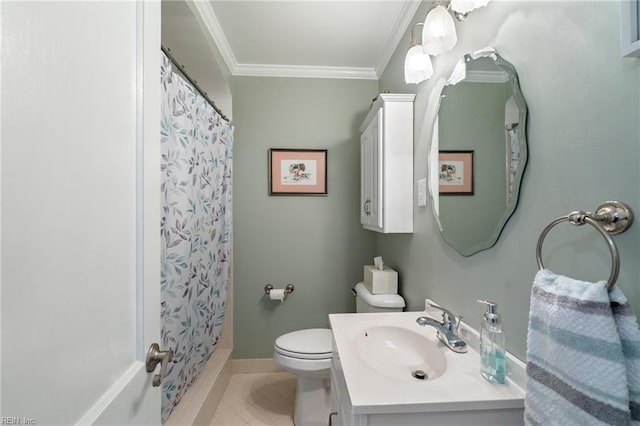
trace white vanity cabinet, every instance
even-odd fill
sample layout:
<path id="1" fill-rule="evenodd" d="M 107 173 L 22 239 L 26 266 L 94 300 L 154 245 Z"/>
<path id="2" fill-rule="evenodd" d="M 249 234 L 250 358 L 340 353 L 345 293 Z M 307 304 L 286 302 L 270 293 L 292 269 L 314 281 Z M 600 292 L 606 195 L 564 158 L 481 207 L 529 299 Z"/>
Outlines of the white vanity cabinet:
<path id="1" fill-rule="evenodd" d="M 332 410 L 330 426 L 357 426 L 363 419 L 353 414 L 352 406 L 351 406 L 343 372 L 341 370 L 341 364 L 335 352 L 332 361 L 330 373 L 331 385 Z"/>
<path id="2" fill-rule="evenodd" d="M 413 233 L 413 136 L 414 132 L 413 115 L 414 94 L 380 94 L 373 104 L 360 129 L 361 135 L 361 195 L 360 212 L 361 222 L 364 228 L 383 233 Z"/>
<path id="3" fill-rule="evenodd" d="M 480 375 L 479 334 L 461 321 L 460 337 L 467 342 L 469 349 L 467 353 L 454 353 L 438 340 L 435 327 L 419 327 L 415 319 L 425 315 L 440 321 L 441 313 L 432 311 L 415 312 L 405 312 L 358 314 L 330 314 L 329 319 L 333 335 L 333 347 L 330 371 L 332 407 L 330 426 L 426 426 L 472 425 L 517 426 L 524 425 L 524 404 L 526 377 L 526 364 L 506 352 L 507 378 L 504 384 L 499 385 L 488 382 Z M 423 370 L 429 377 L 420 381 L 411 373 L 417 369 Z"/>
<path id="4" fill-rule="evenodd" d="M 334 358 L 331 367 L 332 410 L 330 426 L 436 426 L 467 425 L 518 426 L 524 425 L 524 408 L 488 409 L 479 408 L 479 404 L 469 403 L 474 408 L 453 410 L 449 409 L 430 411 L 425 411 L 418 408 L 414 408 L 409 405 L 392 407 L 383 405 L 379 405 L 371 407 L 354 407 L 351 402 L 348 389 L 339 359 Z"/>

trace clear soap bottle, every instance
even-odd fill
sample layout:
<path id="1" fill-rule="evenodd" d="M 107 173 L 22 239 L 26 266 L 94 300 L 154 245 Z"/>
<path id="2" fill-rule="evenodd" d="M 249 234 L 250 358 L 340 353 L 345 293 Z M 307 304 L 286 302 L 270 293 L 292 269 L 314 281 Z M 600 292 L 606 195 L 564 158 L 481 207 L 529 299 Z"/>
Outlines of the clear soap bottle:
<path id="1" fill-rule="evenodd" d="M 497 304 L 493 302 L 482 300 L 477 301 L 486 305 L 487 309 L 483 316 L 480 333 L 480 342 L 481 374 L 486 380 L 493 383 L 504 384 L 506 373 L 505 348 L 505 334 L 502 325 L 500 316 L 497 312 Z"/>

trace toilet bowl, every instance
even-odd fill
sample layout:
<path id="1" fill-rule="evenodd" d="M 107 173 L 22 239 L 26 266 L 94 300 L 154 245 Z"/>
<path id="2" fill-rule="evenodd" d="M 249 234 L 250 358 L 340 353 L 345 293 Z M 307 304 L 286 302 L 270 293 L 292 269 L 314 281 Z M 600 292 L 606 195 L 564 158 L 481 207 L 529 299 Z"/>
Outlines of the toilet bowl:
<path id="1" fill-rule="evenodd" d="M 332 333 L 330 329 L 317 328 L 294 331 L 278 337 L 274 345 L 274 360 L 283 368 L 297 375 L 297 382 L 294 413 L 294 423 L 299 426 L 326 425 L 330 411 L 330 384 L 329 375 L 332 352 Z"/>
<path id="2" fill-rule="evenodd" d="M 328 423 L 331 405 L 330 382 L 330 369 L 333 346 L 332 333 L 330 329 L 316 328 L 295 331 L 279 336 L 276 340 L 274 346 L 274 361 L 283 368 L 297 375 L 297 385 L 294 412 L 294 422 L 296 426 L 326 426 Z M 398 294 L 372 294 L 363 283 L 358 283 L 353 290 L 356 300 L 356 312 L 387 312 L 402 311 L 405 306 L 405 300 Z"/>

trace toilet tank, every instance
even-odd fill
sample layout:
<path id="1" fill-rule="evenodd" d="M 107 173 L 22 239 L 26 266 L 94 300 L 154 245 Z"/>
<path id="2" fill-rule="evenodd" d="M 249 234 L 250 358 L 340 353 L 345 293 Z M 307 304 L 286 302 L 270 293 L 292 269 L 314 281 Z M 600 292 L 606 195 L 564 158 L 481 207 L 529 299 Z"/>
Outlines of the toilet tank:
<path id="1" fill-rule="evenodd" d="M 379 312 L 401 312 L 405 306 L 405 302 L 402 296 L 395 294 L 373 294 L 365 287 L 364 283 L 361 282 L 356 285 L 354 289 L 356 297 L 356 313 Z"/>

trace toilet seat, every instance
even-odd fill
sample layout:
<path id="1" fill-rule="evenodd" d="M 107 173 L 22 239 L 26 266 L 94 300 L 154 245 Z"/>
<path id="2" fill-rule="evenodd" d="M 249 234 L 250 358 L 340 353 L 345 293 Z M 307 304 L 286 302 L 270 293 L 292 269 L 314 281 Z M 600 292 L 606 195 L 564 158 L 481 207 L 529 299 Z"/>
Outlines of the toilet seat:
<path id="1" fill-rule="evenodd" d="M 318 329 L 308 329 L 291 332 L 278 337 L 275 342 L 274 349 L 279 354 L 293 358 L 299 359 L 314 360 L 329 359 L 332 355 L 332 333 L 330 329 L 316 328 Z"/>

